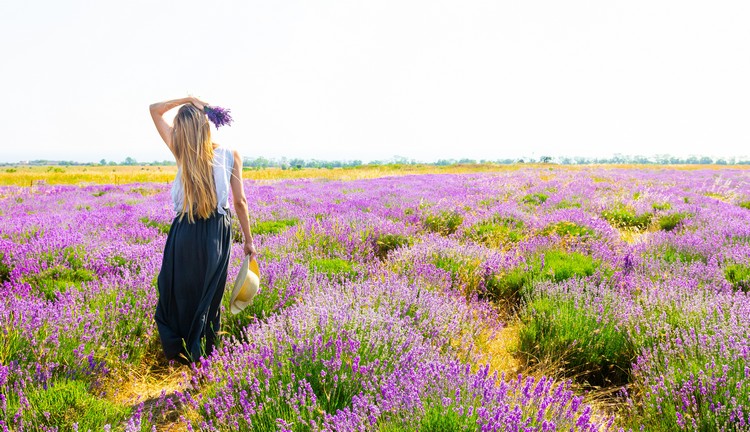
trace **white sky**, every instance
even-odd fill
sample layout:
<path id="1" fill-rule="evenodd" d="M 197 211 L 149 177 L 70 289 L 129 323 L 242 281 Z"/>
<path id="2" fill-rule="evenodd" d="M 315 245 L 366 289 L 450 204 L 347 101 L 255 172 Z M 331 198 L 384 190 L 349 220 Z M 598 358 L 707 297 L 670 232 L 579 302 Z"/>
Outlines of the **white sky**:
<path id="1" fill-rule="evenodd" d="M 0 5 L 0 116 L 3 133 L 0 162 L 42 158 L 86 161 L 136 159 L 144 162 L 171 158 L 151 122 L 147 108 L 150 103 L 192 94 L 231 109 L 236 123 L 214 135 L 216 141 L 240 150 L 244 157 L 292 157 L 349 160 L 391 159 L 394 155 L 425 161 L 447 158 L 493 159 L 524 156 L 561 155 L 605 156 L 613 154 L 741 156 L 750 154 L 750 11 L 749 1 L 569 0 L 442 1 L 438 0 L 194 1 L 123 1 L 1 0 Z"/>

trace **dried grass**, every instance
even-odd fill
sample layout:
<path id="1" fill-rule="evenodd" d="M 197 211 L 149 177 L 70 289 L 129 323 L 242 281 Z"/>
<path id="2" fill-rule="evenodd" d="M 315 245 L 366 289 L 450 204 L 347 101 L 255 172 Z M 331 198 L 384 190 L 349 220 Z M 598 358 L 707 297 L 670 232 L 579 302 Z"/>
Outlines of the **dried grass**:
<path id="1" fill-rule="evenodd" d="M 144 413 L 151 412 L 154 417 L 154 422 L 157 431 L 167 431 L 178 432 L 187 431 L 187 425 L 181 421 L 182 417 L 193 418 L 194 414 L 181 405 L 176 397 L 176 393 L 185 389 L 185 385 L 189 380 L 192 372 L 189 367 L 173 362 L 167 362 L 162 353 L 157 355 L 147 356 L 141 364 L 129 370 L 124 371 L 100 384 L 100 388 L 107 399 L 120 405 L 134 407 L 142 405 Z M 168 409 L 165 405 L 168 400 L 176 407 Z"/>
<path id="2" fill-rule="evenodd" d="M 479 352 L 484 364 L 489 364 L 491 373 L 497 372 L 499 376 L 504 373 L 509 377 L 514 377 L 524 369 L 523 362 L 515 354 L 518 344 L 518 336 L 520 327 L 518 323 L 513 323 L 505 326 L 499 331 L 492 332 L 488 331 L 482 334 L 478 343 Z"/>
<path id="3" fill-rule="evenodd" d="M 654 230 L 645 231 L 641 231 L 629 229 L 620 229 L 618 230 L 621 240 L 629 244 L 638 244 L 645 243 L 650 235 L 653 234 Z"/>

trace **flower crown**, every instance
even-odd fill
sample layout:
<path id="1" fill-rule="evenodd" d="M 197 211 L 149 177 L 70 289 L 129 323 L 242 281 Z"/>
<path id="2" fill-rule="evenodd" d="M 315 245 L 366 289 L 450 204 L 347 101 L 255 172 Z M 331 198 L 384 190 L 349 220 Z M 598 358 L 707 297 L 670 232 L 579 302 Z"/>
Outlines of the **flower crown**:
<path id="1" fill-rule="evenodd" d="M 214 124 L 217 129 L 221 126 L 227 125 L 231 125 L 233 120 L 230 114 L 230 110 L 220 107 L 216 106 L 212 106 L 204 105 L 204 112 L 207 116 L 210 121 Z"/>

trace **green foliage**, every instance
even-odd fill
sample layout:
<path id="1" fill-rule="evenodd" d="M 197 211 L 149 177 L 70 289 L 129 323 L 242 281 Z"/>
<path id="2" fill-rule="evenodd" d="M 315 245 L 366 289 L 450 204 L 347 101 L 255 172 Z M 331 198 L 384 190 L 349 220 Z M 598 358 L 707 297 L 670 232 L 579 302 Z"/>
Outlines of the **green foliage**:
<path id="1" fill-rule="evenodd" d="M 516 230 L 520 230 L 524 228 L 525 224 L 522 220 L 512 216 L 507 216 L 495 215 L 492 219 L 493 223 L 502 225 Z"/>
<path id="2" fill-rule="evenodd" d="M 30 339 L 24 333 L 22 328 L 17 326 L 7 326 L 3 336 L 3 343 L 0 344 L 0 364 L 5 365 L 11 364 L 11 362 L 16 362 L 23 363 L 27 356 L 31 355 Z M 14 314 L 18 312 L 11 311 L 7 322 L 14 322 Z M 0 391 L 4 390 L 0 387 Z"/>
<path id="3" fill-rule="evenodd" d="M 511 217 L 501 217 L 497 216 L 490 220 L 481 221 L 468 228 L 466 232 L 467 237 L 474 241 L 494 248 L 501 247 L 510 243 L 515 243 L 519 241 L 523 238 L 523 222 Z"/>
<path id="4" fill-rule="evenodd" d="M 477 205 L 487 208 L 495 204 L 499 201 L 498 198 L 489 198 L 480 200 Z"/>
<path id="5" fill-rule="evenodd" d="M 61 265 L 66 265 L 71 269 L 83 269 L 86 261 L 86 254 L 82 246 L 74 247 L 70 247 L 66 247 L 60 250 L 53 250 L 46 252 L 42 252 L 39 257 L 39 261 L 48 265 L 49 266 L 60 264 Z"/>
<path id="6" fill-rule="evenodd" d="M 19 234 L 13 236 L 12 238 L 17 242 L 31 241 L 39 239 L 44 236 L 45 230 L 37 226 L 31 226 L 25 231 Z"/>
<path id="7" fill-rule="evenodd" d="M 671 209 L 671 204 L 667 202 L 663 202 L 665 203 L 653 203 L 652 205 L 652 209 L 656 211 L 668 210 Z"/>
<path id="8" fill-rule="evenodd" d="M 750 235 L 731 235 L 727 240 L 727 244 L 734 245 L 750 245 Z"/>
<path id="9" fill-rule="evenodd" d="M 385 259 L 390 252 L 399 248 L 410 245 L 411 242 L 409 238 L 403 235 L 397 234 L 381 234 L 375 242 L 375 256 L 380 259 Z"/>
<path id="10" fill-rule="evenodd" d="M 223 333 L 242 339 L 244 328 L 255 321 L 265 319 L 279 310 L 279 294 L 277 290 L 263 289 L 253 298 L 253 300 L 241 313 L 235 314 L 230 313 L 230 303 L 232 286 L 228 286 L 223 299 L 223 307 L 225 312 L 222 316 L 221 329 Z M 288 304 L 292 305 L 295 299 L 288 299 Z"/>
<path id="11" fill-rule="evenodd" d="M 107 257 L 106 262 L 117 269 L 129 269 L 132 271 L 137 273 L 140 272 L 140 267 L 138 264 L 131 261 L 121 256 L 117 255 L 114 255 Z"/>
<path id="12" fill-rule="evenodd" d="M 529 297 L 532 293 L 533 284 L 537 281 L 548 281 L 561 282 L 573 277 L 585 278 L 594 274 L 601 263 L 589 256 L 576 252 L 568 252 L 557 250 L 550 250 L 539 256 L 533 258 L 528 265 L 522 265 L 514 268 L 507 272 L 489 277 L 485 282 L 485 287 L 490 298 L 494 300 L 516 300 Z M 542 266 L 542 255 L 544 259 Z"/>
<path id="13" fill-rule="evenodd" d="M 250 230 L 253 235 L 274 235 L 280 233 L 297 224 L 299 220 L 295 219 L 278 219 L 280 220 L 256 221 L 250 228 Z M 232 225 L 233 241 L 236 243 L 242 243 L 244 240 L 244 236 L 242 232 L 241 227 L 237 218 L 232 218 Z"/>
<path id="14" fill-rule="evenodd" d="M 62 250 L 62 254 L 63 260 L 71 269 L 78 270 L 83 269 L 86 260 L 86 256 L 85 252 L 82 247 L 67 247 Z"/>
<path id="15" fill-rule="evenodd" d="M 668 245 L 661 250 L 661 257 L 665 262 L 670 263 L 681 262 L 685 264 L 696 262 L 708 263 L 708 259 L 704 254 L 698 251 L 687 248 L 679 248 L 672 245 Z"/>
<path id="16" fill-rule="evenodd" d="M 454 233 L 463 222 L 463 216 L 455 211 L 443 211 L 437 214 L 431 214 L 427 215 L 423 222 L 424 227 L 430 231 L 443 235 L 448 235 Z"/>
<path id="17" fill-rule="evenodd" d="M 644 230 L 648 228 L 651 223 L 652 217 L 652 213 L 645 213 L 637 216 L 634 211 L 622 205 L 619 205 L 612 209 L 604 210 L 601 216 L 613 226 L 617 228 L 626 228 L 640 230 Z"/>
<path id="18" fill-rule="evenodd" d="M 294 363 L 288 363 L 287 373 L 291 372 L 293 376 L 306 377 L 324 412 L 334 412 L 349 407 L 353 397 L 364 390 L 362 381 L 353 376 L 349 379 L 338 380 L 336 376 L 329 376 L 330 372 L 339 372 L 345 376 L 348 368 L 350 371 L 351 358 L 342 362 L 341 371 L 333 371 L 329 369 L 327 373 L 323 373 L 325 368 L 321 360 L 326 357 L 334 358 L 336 349 L 335 344 L 330 344 L 325 349 L 326 353 L 320 353 L 309 357 L 305 355 L 296 358 Z M 323 337 L 335 341 L 335 336 L 327 335 Z"/>
<path id="19" fill-rule="evenodd" d="M 310 260 L 309 265 L 311 271 L 324 274 L 329 278 L 343 278 L 348 279 L 355 278 L 358 274 L 358 272 L 350 261 L 338 258 L 314 258 Z"/>
<path id="20" fill-rule="evenodd" d="M 151 188 L 139 187 L 137 187 L 132 189 L 128 192 L 133 193 L 137 193 L 144 197 L 150 196 L 153 195 L 157 194 L 161 191 L 159 189 Z"/>
<path id="21" fill-rule="evenodd" d="M 466 267 L 464 261 L 464 260 L 448 256 L 438 255 L 434 257 L 434 265 L 438 268 L 442 269 L 452 274 L 452 275 L 456 275 L 460 273 L 462 269 Z"/>
<path id="22" fill-rule="evenodd" d="M 745 201 L 738 203 L 738 206 L 746 209 L 750 209 L 750 201 Z"/>
<path id="23" fill-rule="evenodd" d="M 472 415 L 462 415 L 458 413 L 453 409 L 443 407 L 439 402 L 435 401 L 425 412 L 421 420 L 419 430 L 439 432 L 473 431 L 477 429 L 477 417 L 476 409 Z"/>
<path id="24" fill-rule="evenodd" d="M 298 251 L 303 252 L 307 260 L 322 257 L 327 258 L 348 257 L 359 254 L 359 249 L 351 250 L 344 246 L 337 236 L 332 232 L 327 232 L 321 228 L 312 227 L 308 230 L 298 229 L 294 231 L 293 240 L 289 243 L 290 251 Z M 371 251 L 368 244 L 361 244 L 362 248 L 369 255 Z M 354 239 L 353 233 L 349 238 Z"/>
<path id="25" fill-rule="evenodd" d="M 0 252 L 0 284 L 10 280 L 10 274 L 12 269 L 5 261 L 5 254 L 2 252 Z"/>
<path id="26" fill-rule="evenodd" d="M 658 223 L 660 229 L 666 231 L 672 231 L 682 223 L 685 219 L 689 217 L 689 214 L 685 213 L 674 213 L 666 215 L 659 218 Z"/>
<path id="27" fill-rule="evenodd" d="M 117 353 L 108 352 L 104 355 L 111 366 L 122 363 L 137 364 L 155 348 L 149 344 L 149 338 L 154 336 L 153 319 L 150 314 L 140 314 L 130 312 L 143 308 L 144 291 L 130 289 L 109 289 L 101 292 L 87 300 L 85 305 L 98 321 L 105 324 L 101 328 L 105 335 L 102 339 L 117 345 Z M 66 355 L 71 363 L 75 357 L 74 351 L 79 347 L 81 336 L 71 332 L 69 343 L 61 345 L 58 355 Z M 122 354 L 126 355 L 127 359 L 123 360 Z M 157 342 L 153 337 L 151 342 Z"/>
<path id="28" fill-rule="evenodd" d="M 534 193 L 532 194 L 528 194 L 523 197 L 522 200 L 523 203 L 533 205 L 539 205 L 543 203 L 548 199 L 548 195 L 541 193 Z"/>
<path id="29" fill-rule="evenodd" d="M 594 236 L 594 231 L 587 227 L 579 225 L 569 221 L 562 221 L 546 226 L 541 232 L 542 235 L 547 236 L 555 234 L 561 237 L 579 237 Z"/>
<path id="30" fill-rule="evenodd" d="M 168 234 L 170 230 L 171 226 L 171 222 L 160 222 L 153 220 L 149 219 L 148 217 L 144 216 L 139 219 L 142 223 L 148 227 L 157 228 L 161 234 Z"/>
<path id="31" fill-rule="evenodd" d="M 617 327 L 615 322 L 605 320 L 610 314 L 608 310 L 601 311 L 587 310 L 577 307 L 575 300 L 552 297 L 539 296 L 529 302 L 521 316 L 522 326 L 519 332 L 519 351 L 533 362 L 537 361 L 548 362 L 564 368 L 567 375 L 586 381 L 592 385 L 621 385 L 628 382 L 632 363 L 636 356 L 636 350 L 625 329 Z"/>
<path id="32" fill-rule="evenodd" d="M 231 218 L 231 225 L 232 241 L 235 243 L 243 243 L 244 240 L 244 236 L 241 229 L 238 218 Z"/>
<path id="33" fill-rule="evenodd" d="M 533 272 L 522 267 L 516 267 L 508 272 L 493 276 L 487 279 L 485 285 L 489 298 L 494 301 L 509 301 L 513 303 L 517 302 L 523 295 L 525 288 L 531 287 Z"/>
<path id="34" fill-rule="evenodd" d="M 272 235 L 277 234 L 281 232 L 298 223 L 298 219 L 280 219 L 278 220 L 260 221 L 255 223 L 251 228 L 251 233 L 259 235 Z"/>
<path id="35" fill-rule="evenodd" d="M 62 432 L 75 430 L 72 424 L 77 423 L 79 430 L 102 430 L 105 425 L 120 424 L 130 413 L 130 408 L 116 404 L 105 399 L 98 398 L 90 393 L 86 382 L 74 380 L 72 381 L 59 381 L 54 383 L 46 389 L 37 389 L 30 392 L 28 398 L 31 409 L 24 413 L 24 417 L 34 419 L 33 424 L 59 428 Z"/>
<path id="36" fill-rule="evenodd" d="M 90 270 L 82 268 L 71 268 L 61 265 L 57 265 L 37 273 L 26 276 L 24 280 L 41 293 L 48 300 L 56 300 L 58 293 L 65 293 L 69 288 L 79 287 L 84 282 L 89 282 L 95 279 L 95 273 Z"/>
<path id="37" fill-rule="evenodd" d="M 480 261 L 461 256 L 446 256 L 438 253 L 433 256 L 433 264 L 437 267 L 451 274 L 451 285 L 455 288 L 460 289 L 468 296 L 478 292 L 482 280 L 482 276 L 479 271 Z"/>
<path id="38" fill-rule="evenodd" d="M 727 197 L 723 194 L 715 192 L 704 192 L 703 195 L 712 198 L 722 201 L 727 201 Z"/>
<path id="39" fill-rule="evenodd" d="M 365 192 L 365 189 L 360 187 L 361 188 L 344 188 L 341 190 L 342 194 L 346 195 L 347 194 L 352 194 L 361 193 Z"/>
<path id="40" fill-rule="evenodd" d="M 732 285 L 735 290 L 740 290 L 744 292 L 750 292 L 750 266 L 743 264 L 736 264 L 729 264 L 724 270 L 724 274 L 727 281 Z"/>
<path id="41" fill-rule="evenodd" d="M 574 208 L 581 208 L 582 206 L 580 202 L 573 201 L 567 200 L 562 200 L 556 204 L 555 208 L 559 209 Z"/>
<path id="42" fill-rule="evenodd" d="M 567 252 L 556 250 L 552 250 L 544 253 L 544 268 L 539 262 L 539 274 L 542 279 L 549 280 L 556 282 L 561 282 L 573 277 L 587 277 L 593 275 L 601 263 L 595 260 L 591 257 L 577 252 Z"/>

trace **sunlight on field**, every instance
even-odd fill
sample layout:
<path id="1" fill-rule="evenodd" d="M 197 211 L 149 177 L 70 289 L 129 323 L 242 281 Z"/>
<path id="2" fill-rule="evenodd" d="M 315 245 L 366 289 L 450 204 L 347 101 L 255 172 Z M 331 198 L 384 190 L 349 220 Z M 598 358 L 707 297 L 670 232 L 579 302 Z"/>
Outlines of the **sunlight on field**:
<path id="1" fill-rule="evenodd" d="M 686 165 L 673 166 L 657 165 L 582 165 L 528 164 L 508 165 L 482 164 L 439 166 L 429 165 L 402 165 L 398 164 L 341 168 L 314 168 L 292 169 L 269 168 L 259 169 L 243 169 L 243 178 L 255 180 L 273 180 L 307 178 L 313 178 L 333 180 L 354 180 L 393 176 L 424 174 L 450 174 L 492 172 L 508 172 L 520 169 L 556 169 L 577 170 L 595 168 L 662 170 L 666 169 L 691 171 L 700 169 L 745 170 L 750 166 Z M 31 186 L 38 184 L 113 184 L 146 183 L 167 183 L 172 181 L 177 170 L 176 166 L 14 166 L 0 168 L 0 185 Z M 541 180 L 546 181 L 547 177 L 541 176 Z"/>

